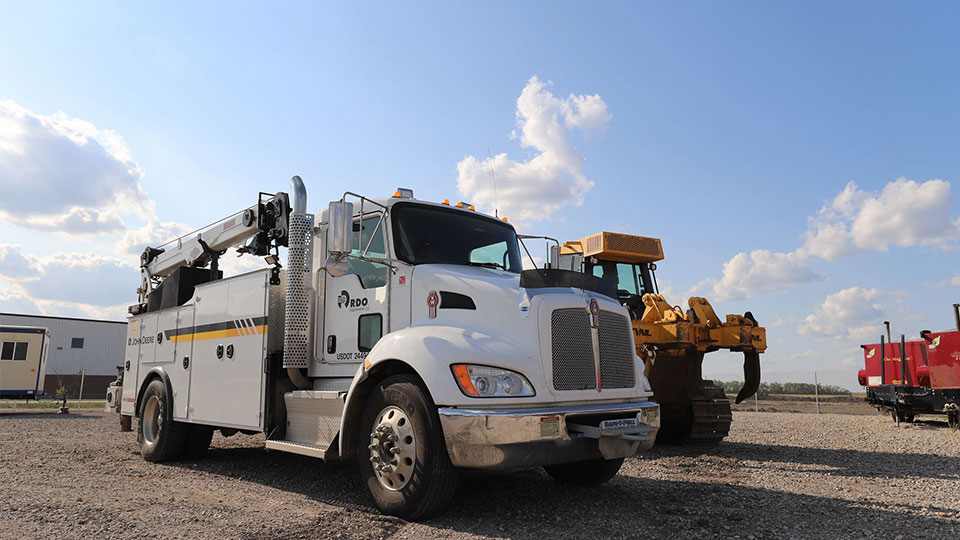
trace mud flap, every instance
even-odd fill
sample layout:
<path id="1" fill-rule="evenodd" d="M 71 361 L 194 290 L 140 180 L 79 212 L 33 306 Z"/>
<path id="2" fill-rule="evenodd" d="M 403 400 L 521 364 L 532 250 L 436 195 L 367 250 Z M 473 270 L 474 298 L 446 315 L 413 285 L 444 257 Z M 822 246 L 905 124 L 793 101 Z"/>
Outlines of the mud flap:
<path id="1" fill-rule="evenodd" d="M 735 402 L 738 404 L 755 394 L 759 388 L 760 380 L 760 356 L 758 352 L 754 351 L 744 351 L 744 384 L 738 393 Z"/>

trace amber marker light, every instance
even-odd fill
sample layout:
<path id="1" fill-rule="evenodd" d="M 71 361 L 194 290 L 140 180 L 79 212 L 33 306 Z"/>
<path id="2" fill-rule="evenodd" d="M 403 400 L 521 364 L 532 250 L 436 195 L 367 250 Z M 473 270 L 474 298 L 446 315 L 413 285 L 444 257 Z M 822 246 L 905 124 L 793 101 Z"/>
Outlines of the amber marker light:
<path id="1" fill-rule="evenodd" d="M 450 203 L 449 199 L 444 199 L 442 202 L 442 204 L 446 205 L 450 205 Z"/>
<path id="2" fill-rule="evenodd" d="M 466 395 L 474 397 L 479 397 L 479 393 L 474 386 L 469 376 L 469 367 L 466 365 L 453 365 L 452 369 L 461 388 Z"/>

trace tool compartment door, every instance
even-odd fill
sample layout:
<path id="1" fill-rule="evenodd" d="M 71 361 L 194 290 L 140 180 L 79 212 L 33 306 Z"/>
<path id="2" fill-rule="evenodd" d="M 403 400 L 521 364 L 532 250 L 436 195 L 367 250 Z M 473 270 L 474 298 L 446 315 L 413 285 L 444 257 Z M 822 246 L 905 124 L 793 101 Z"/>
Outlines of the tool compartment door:
<path id="1" fill-rule="evenodd" d="M 122 391 L 121 414 L 131 416 L 136 415 L 135 404 L 138 380 L 137 376 L 139 364 L 140 332 L 141 318 L 131 318 L 128 322 L 127 328 Z"/>
<path id="2" fill-rule="evenodd" d="M 264 328 L 267 313 L 268 271 L 251 273 L 198 286 L 195 298 L 195 313 L 192 357 L 190 363 L 190 383 L 188 419 L 193 422 L 244 429 L 262 429 L 262 418 L 264 357 L 266 353 L 266 334 Z"/>

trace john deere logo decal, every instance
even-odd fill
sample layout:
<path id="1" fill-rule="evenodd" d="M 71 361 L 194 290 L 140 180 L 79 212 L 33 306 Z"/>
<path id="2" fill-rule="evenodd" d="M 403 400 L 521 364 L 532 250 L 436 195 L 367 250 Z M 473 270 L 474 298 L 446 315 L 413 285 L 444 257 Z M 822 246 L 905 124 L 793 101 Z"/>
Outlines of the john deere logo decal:
<path id="1" fill-rule="evenodd" d="M 933 340 L 929 346 L 929 349 L 934 349 L 938 346 L 939 346 L 941 340 L 941 336 L 937 336 L 937 337 L 933 339 Z"/>
<path id="2" fill-rule="evenodd" d="M 873 349 L 870 349 L 866 356 L 867 359 L 874 357 L 874 356 L 876 352 L 876 348 L 871 348 Z"/>

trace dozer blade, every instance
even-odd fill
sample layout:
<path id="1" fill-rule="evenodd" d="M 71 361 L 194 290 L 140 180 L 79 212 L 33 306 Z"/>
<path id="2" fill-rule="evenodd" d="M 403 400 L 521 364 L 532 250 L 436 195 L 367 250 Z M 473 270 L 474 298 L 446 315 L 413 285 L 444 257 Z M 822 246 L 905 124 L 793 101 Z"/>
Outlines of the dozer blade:
<path id="1" fill-rule="evenodd" d="M 760 382 L 760 357 L 758 351 L 744 351 L 744 384 L 738 393 L 735 403 L 739 404 L 746 399 L 753 396 L 757 392 Z"/>

